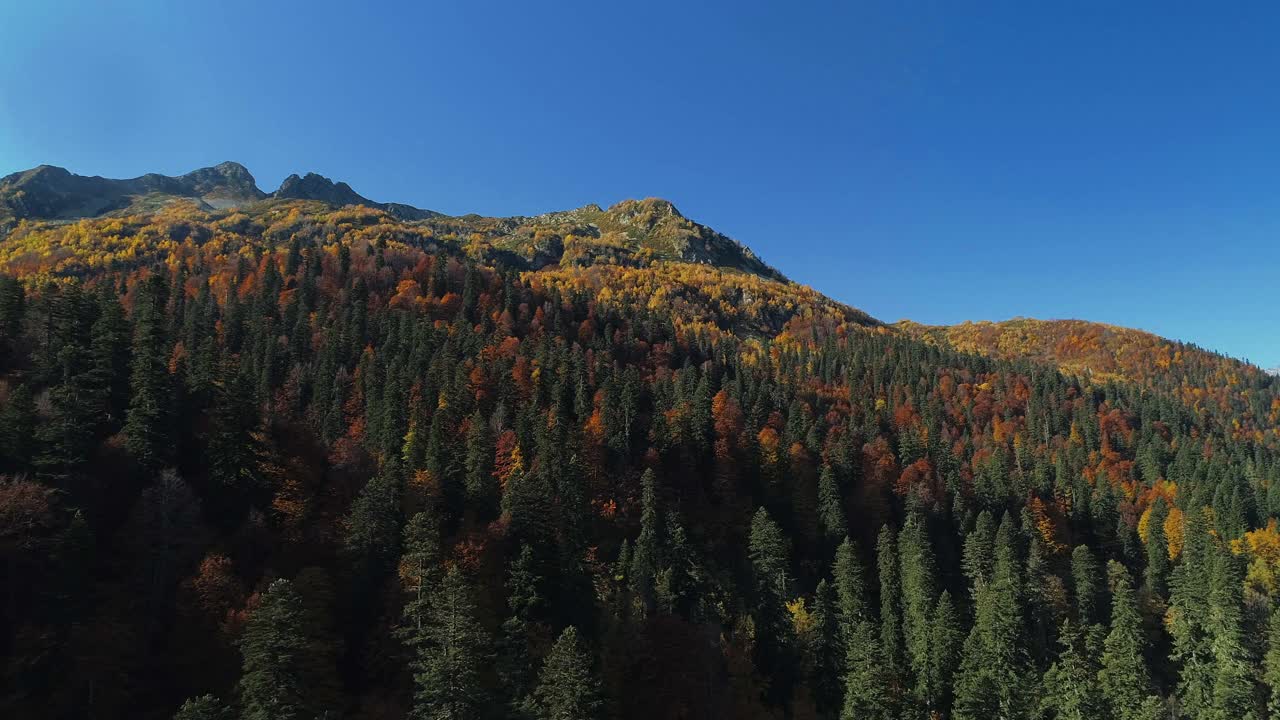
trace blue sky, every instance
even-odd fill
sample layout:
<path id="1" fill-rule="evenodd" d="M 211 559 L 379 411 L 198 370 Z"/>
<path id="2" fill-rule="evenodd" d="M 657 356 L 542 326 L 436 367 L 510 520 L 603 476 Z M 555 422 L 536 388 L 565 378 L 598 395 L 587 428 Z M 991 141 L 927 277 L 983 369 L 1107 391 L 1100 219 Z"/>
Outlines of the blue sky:
<path id="1" fill-rule="evenodd" d="M 347 182 L 368 197 L 456 213 L 525 214 L 644 196 L 666 196 L 687 215 L 740 239 L 791 277 L 882 318 L 941 323 L 1019 316 L 1085 318 L 1147 329 L 1271 366 L 1280 365 L 1280 132 L 1279 6 L 1272 3 L 780 2 L 403 2 L 360 8 L 354 3 L 16 2 L 0 3 L 0 174 L 48 162 L 85 174 L 126 177 L 152 171 L 176 174 L 231 158 L 247 165 L 267 191 L 291 172 L 315 171 Z"/>

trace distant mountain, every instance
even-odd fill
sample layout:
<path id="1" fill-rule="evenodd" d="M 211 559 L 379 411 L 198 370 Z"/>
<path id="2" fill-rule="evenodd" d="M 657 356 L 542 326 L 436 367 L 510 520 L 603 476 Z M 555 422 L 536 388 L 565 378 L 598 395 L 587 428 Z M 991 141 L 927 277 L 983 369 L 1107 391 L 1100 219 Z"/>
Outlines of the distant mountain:
<path id="1" fill-rule="evenodd" d="M 370 200 L 358 194 L 346 182 L 336 182 L 315 173 L 308 173 L 304 176 L 292 174 L 284 180 L 280 187 L 272 196 L 277 199 L 295 199 L 321 201 L 336 206 L 362 205 L 383 210 L 403 220 L 421 220 L 441 216 L 441 213 L 397 203 L 382 203 Z"/>
<path id="2" fill-rule="evenodd" d="M 176 177 L 153 174 L 122 180 L 76 175 L 63 168 L 45 165 L 0 178 L 0 230 L 5 219 L 72 219 L 97 216 L 128 208 L 144 201 L 162 202 L 179 198 L 193 199 L 210 208 L 223 208 L 261 200 L 268 196 L 256 187 L 253 177 L 245 167 L 233 162 L 226 162 L 213 167 L 204 168 Z"/>
<path id="3" fill-rule="evenodd" d="M 907 335 L 963 352 L 976 353 L 1005 360 L 1031 360 L 1055 366 L 1064 372 L 1101 381 L 1124 380 L 1149 385 L 1174 381 L 1189 387 L 1274 384 L 1275 371 L 1264 371 L 1256 366 L 1186 343 L 1167 339 L 1141 330 L 1081 320 L 1046 320 L 1017 318 L 1000 322 L 966 322 L 949 326 L 930 326 L 902 320 L 893 326 Z"/>
<path id="4" fill-rule="evenodd" d="M 103 216 L 146 215 L 176 201 L 194 202 L 203 211 L 247 210 L 254 203 L 299 201 L 320 202 L 337 208 L 361 206 L 386 213 L 396 220 L 424 224 L 437 235 L 464 238 L 483 238 L 496 252 L 505 253 L 534 269 L 555 265 L 610 264 L 636 267 L 657 260 L 673 260 L 739 270 L 774 280 L 787 279 L 738 242 L 681 214 L 671 202 L 661 199 L 625 200 L 605 209 L 593 204 L 576 209 L 539 215 L 495 218 L 472 214 L 454 217 L 404 204 L 378 202 L 362 196 L 347 184 L 313 173 L 289 175 L 273 194 L 261 191 L 249 171 L 238 163 L 228 162 L 175 177 L 153 174 L 121 180 L 76 175 L 62 168 L 47 165 L 0 178 L 0 238 L 22 220 L 55 222 Z"/>

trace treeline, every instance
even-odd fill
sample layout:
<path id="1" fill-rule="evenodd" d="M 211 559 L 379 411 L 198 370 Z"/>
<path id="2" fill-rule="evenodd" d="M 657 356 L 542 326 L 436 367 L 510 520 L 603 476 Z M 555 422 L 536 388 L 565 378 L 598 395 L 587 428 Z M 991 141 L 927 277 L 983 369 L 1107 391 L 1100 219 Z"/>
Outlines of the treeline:
<path id="1" fill-rule="evenodd" d="M 1261 718 L 1280 713 L 1280 531 L 1280 458 L 1266 433 L 1242 435 L 1230 406 L 1196 407 L 1172 391 L 1117 382 L 1091 385 L 1042 365 L 966 355 L 900 337 L 800 288 L 697 267 L 586 268 L 527 274 L 447 249 L 298 219 L 284 235 L 245 219 L 233 243 L 220 227 L 189 220 L 162 264 L 103 266 L 72 279 L 24 273 L 0 281 L 0 570 L 5 593 L 0 638 L 5 663 L 0 708 L 7 717 L 514 718 Z M 1262 383 L 1250 408 L 1268 411 L 1276 388 Z"/>

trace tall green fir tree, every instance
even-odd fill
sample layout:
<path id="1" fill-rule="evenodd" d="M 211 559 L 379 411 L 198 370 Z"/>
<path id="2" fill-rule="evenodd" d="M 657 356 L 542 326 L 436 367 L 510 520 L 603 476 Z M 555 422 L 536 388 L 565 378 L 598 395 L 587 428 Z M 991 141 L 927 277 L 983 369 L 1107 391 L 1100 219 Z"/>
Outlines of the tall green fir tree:
<path id="1" fill-rule="evenodd" d="M 304 624 L 302 602 L 290 581 L 281 579 L 273 582 L 263 594 L 259 605 L 250 616 L 239 644 L 243 659 L 242 672 L 239 685 L 242 720 L 308 720 L 308 688 L 303 670 L 304 656 L 309 650 Z"/>
<path id="2" fill-rule="evenodd" d="M 471 588 L 460 570 L 455 567 L 449 569 L 433 596 L 424 622 L 406 642 L 414 649 L 410 664 L 414 679 L 413 707 L 409 716 L 415 720 L 470 720 L 486 716 L 491 699 L 481 677 L 490 659 L 488 635 L 477 619 Z"/>
<path id="3" fill-rule="evenodd" d="M 534 694 L 538 720 L 595 720 L 604 717 L 604 704 L 599 681 L 592 666 L 592 656 L 580 639 L 576 627 L 570 626 L 563 631 L 552 647 L 543 664 Z"/>
<path id="4" fill-rule="evenodd" d="M 1153 689 L 1152 681 L 1145 657 L 1146 643 L 1142 622 L 1129 572 L 1124 566 L 1114 560 L 1108 562 L 1107 569 L 1112 601 L 1110 630 L 1104 641 L 1104 648 L 1098 673 L 1098 683 L 1115 720 L 1147 720 L 1141 710 L 1156 698 L 1152 695 Z"/>

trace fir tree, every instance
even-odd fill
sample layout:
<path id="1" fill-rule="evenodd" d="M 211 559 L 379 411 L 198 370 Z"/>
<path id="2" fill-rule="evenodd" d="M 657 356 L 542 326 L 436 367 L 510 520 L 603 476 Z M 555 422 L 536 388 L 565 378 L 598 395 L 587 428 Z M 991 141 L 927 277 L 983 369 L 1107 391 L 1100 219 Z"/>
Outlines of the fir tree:
<path id="1" fill-rule="evenodd" d="M 955 716 L 963 720 L 980 720 L 991 717 L 1021 718 L 1026 716 L 1030 690 L 1028 680 L 1029 660 L 1022 642 L 1023 628 L 1021 587 L 1011 520 L 1007 514 L 994 538 L 995 560 L 991 581 L 978 589 L 973 626 L 965 642 L 960 672 L 955 682 Z"/>
<path id="2" fill-rule="evenodd" d="M 603 702 L 598 680 L 592 668 L 591 655 L 579 640 L 577 629 L 571 625 L 561 633 L 544 662 L 534 694 L 538 710 L 537 717 L 541 720 L 593 720 L 603 716 Z"/>
<path id="3" fill-rule="evenodd" d="M 1045 717 L 1063 720 L 1095 720 L 1105 716 L 1105 702 L 1096 682 L 1097 669 L 1095 660 L 1090 653 L 1084 631 L 1067 620 L 1059 634 L 1062 651 L 1058 658 L 1044 675 L 1040 700 L 1041 710 Z"/>
<path id="4" fill-rule="evenodd" d="M 645 613 L 652 612 L 655 600 L 655 582 L 660 566 L 660 519 L 658 513 L 655 476 L 652 470 L 648 468 L 641 477 L 641 505 L 640 532 L 634 544 L 628 576 L 630 588 L 640 606 Z"/>
<path id="5" fill-rule="evenodd" d="M 309 650 L 304 628 L 302 602 L 289 581 L 281 579 L 273 582 L 262 596 L 260 604 L 250 617 L 240 642 L 244 665 L 239 685 L 243 720 L 301 720 L 307 717 L 308 692 L 303 671 L 303 656 Z"/>
<path id="6" fill-rule="evenodd" d="M 167 367 L 164 308 L 167 296 L 167 285 L 162 274 L 153 273 L 139 290 L 133 318 L 134 330 L 130 387 L 131 395 L 124 429 L 127 436 L 127 447 L 144 469 L 155 470 L 173 454 L 170 401 L 172 394 Z"/>
<path id="7" fill-rule="evenodd" d="M 1215 720 L 1252 720 L 1258 717 L 1254 672 L 1257 662 L 1246 642 L 1242 592 L 1243 577 L 1237 557 L 1226 550 L 1217 550 L 1214 567 L 1207 625 L 1211 638 L 1210 646 L 1214 668 L 1211 711 L 1209 716 Z"/>
<path id="8" fill-rule="evenodd" d="M 825 463 L 820 470 L 818 490 L 818 516 L 822 537 L 828 542 L 827 549 L 845 539 L 848 531 L 843 502 L 833 468 Z"/>
<path id="9" fill-rule="evenodd" d="M 493 470 L 494 449 L 488 426 L 477 408 L 470 417 L 466 443 L 466 472 L 464 484 L 468 508 L 482 519 L 487 519 L 493 516 L 497 508 L 497 490 Z"/>
<path id="10" fill-rule="evenodd" d="M 899 687 L 903 680 L 902 674 L 905 664 L 902 631 L 901 590 L 896 535 L 887 524 L 880 531 L 877 544 L 877 567 L 880 585 L 880 642 L 885 672 L 893 687 Z"/>
<path id="11" fill-rule="evenodd" d="M 1268 628 L 1266 643 L 1266 652 L 1263 662 L 1263 682 L 1269 689 L 1267 700 L 1267 715 L 1271 717 L 1280 717 L 1280 607 L 1271 612 Z"/>
<path id="12" fill-rule="evenodd" d="M 506 583 L 508 615 L 501 625 L 497 662 L 497 672 L 507 696 L 509 709 L 516 715 L 525 716 L 531 706 L 534 677 L 529 645 L 530 635 L 536 623 L 536 615 L 544 601 L 539 589 L 540 579 L 536 570 L 534 553 L 528 545 L 522 545 L 519 552 L 509 565 Z"/>
<path id="13" fill-rule="evenodd" d="M 1128 571 L 1118 562 L 1108 561 L 1108 574 L 1112 593 L 1111 628 L 1105 639 L 1098 680 L 1103 696 L 1109 703 L 1116 720 L 1142 720 L 1138 712 L 1150 695 L 1152 686 L 1144 655 L 1145 645 L 1142 623 Z"/>
<path id="14" fill-rule="evenodd" d="M 36 415 L 33 397 L 27 385 L 23 384 L 11 390 L 7 399 L 0 407 L 0 468 L 15 474 L 23 472 L 30 468 L 35 446 Z"/>
<path id="15" fill-rule="evenodd" d="M 233 720 L 234 714 L 224 703 L 215 696 L 207 694 L 186 700 L 175 714 L 173 720 Z"/>
<path id="16" fill-rule="evenodd" d="M 898 538 L 899 561 L 901 577 L 901 605 L 903 617 L 903 638 L 912 680 L 911 688 L 914 701 L 923 708 L 932 708 L 936 698 L 937 689 L 934 685 L 930 653 L 931 626 L 937 594 L 937 570 L 932 548 L 923 519 L 918 513 L 912 513 L 908 518 Z"/>
<path id="17" fill-rule="evenodd" d="M 481 681 L 481 676 L 488 658 L 488 645 L 485 632 L 475 618 L 475 608 L 467 582 L 457 567 L 449 569 L 431 602 L 426 620 L 408 643 L 415 649 L 410 664 L 415 681 L 414 702 L 410 717 L 423 720 L 430 719 L 465 720 L 482 717 L 487 713 L 486 704 L 489 699 Z"/>

